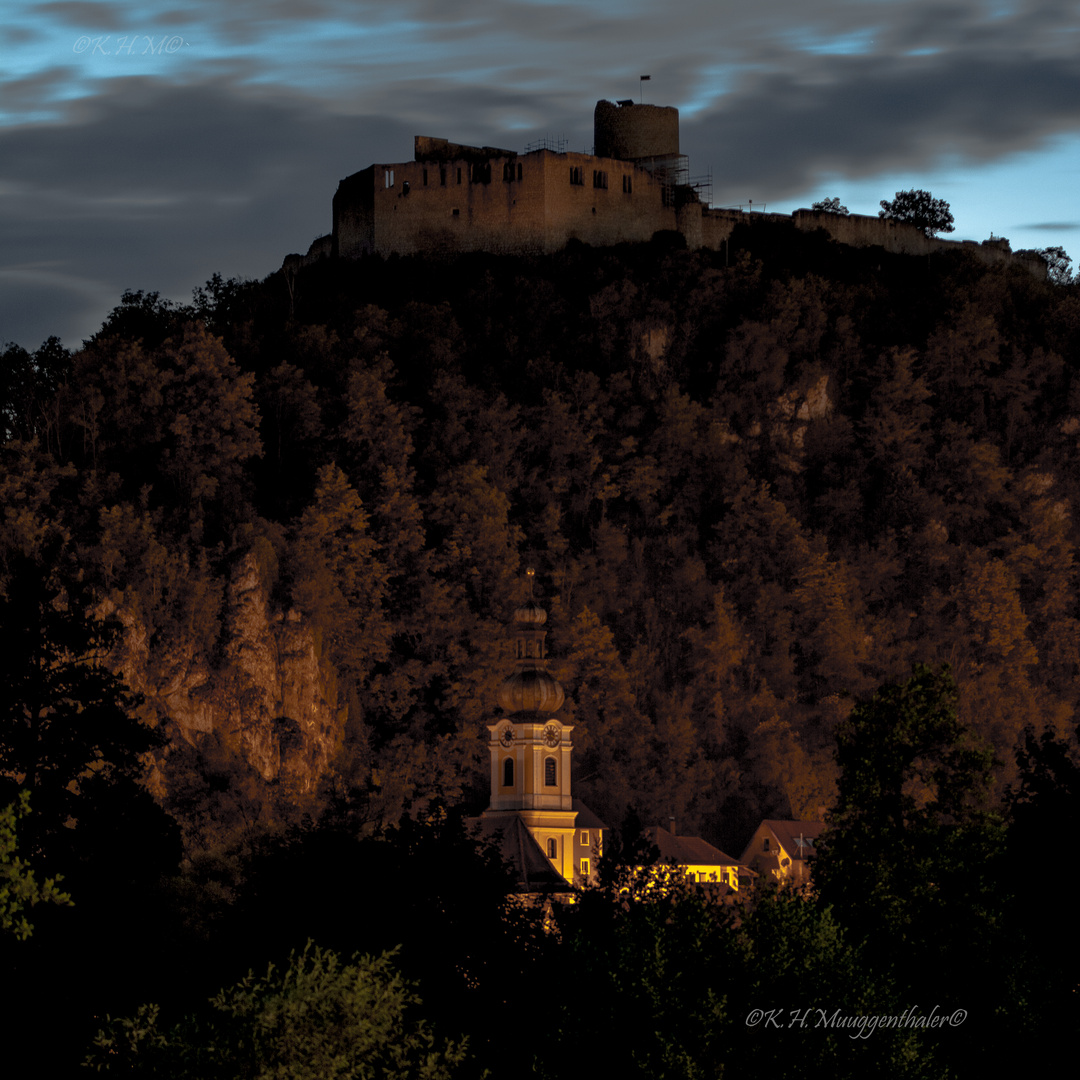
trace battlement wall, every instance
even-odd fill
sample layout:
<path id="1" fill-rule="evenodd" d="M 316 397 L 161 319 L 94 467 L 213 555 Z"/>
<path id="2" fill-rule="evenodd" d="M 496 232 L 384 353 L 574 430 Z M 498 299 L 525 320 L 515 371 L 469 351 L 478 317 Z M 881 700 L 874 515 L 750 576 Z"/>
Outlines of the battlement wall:
<path id="1" fill-rule="evenodd" d="M 440 137 L 414 136 L 414 160 L 443 162 L 458 161 L 478 162 L 493 158 L 517 157 L 517 152 L 493 147 L 479 147 L 454 143 Z"/>

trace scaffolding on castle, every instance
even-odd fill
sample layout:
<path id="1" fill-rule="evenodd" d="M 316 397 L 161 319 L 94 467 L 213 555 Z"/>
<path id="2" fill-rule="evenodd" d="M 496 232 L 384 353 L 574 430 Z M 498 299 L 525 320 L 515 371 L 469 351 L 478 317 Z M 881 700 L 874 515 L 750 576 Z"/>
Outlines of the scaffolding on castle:
<path id="1" fill-rule="evenodd" d="M 689 160 L 687 155 L 671 155 L 673 156 L 642 159 L 636 159 L 635 164 L 651 174 L 661 187 L 664 206 L 675 206 L 676 188 L 689 186 Z"/>
<path id="2" fill-rule="evenodd" d="M 712 170 L 710 166 L 708 173 L 697 177 L 691 177 L 689 180 L 689 185 L 695 192 L 699 201 L 706 207 L 711 207 L 712 202 L 713 184 Z"/>
<path id="3" fill-rule="evenodd" d="M 526 145 L 524 151 L 526 153 L 530 153 L 542 150 L 550 151 L 555 153 L 562 154 L 566 152 L 567 139 L 564 137 L 559 137 L 545 136 Z"/>

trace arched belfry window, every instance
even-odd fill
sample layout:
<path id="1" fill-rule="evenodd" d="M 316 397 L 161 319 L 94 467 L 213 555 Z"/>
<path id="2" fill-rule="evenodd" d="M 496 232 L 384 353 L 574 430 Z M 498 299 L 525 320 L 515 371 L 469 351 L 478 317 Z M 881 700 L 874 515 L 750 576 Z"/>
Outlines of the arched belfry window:
<path id="1" fill-rule="evenodd" d="M 557 786 L 557 763 L 555 758 L 550 756 L 545 759 L 544 768 L 545 786 Z"/>
<path id="2" fill-rule="evenodd" d="M 503 768 L 503 786 L 511 788 L 514 784 L 514 759 L 509 757 L 504 759 Z"/>

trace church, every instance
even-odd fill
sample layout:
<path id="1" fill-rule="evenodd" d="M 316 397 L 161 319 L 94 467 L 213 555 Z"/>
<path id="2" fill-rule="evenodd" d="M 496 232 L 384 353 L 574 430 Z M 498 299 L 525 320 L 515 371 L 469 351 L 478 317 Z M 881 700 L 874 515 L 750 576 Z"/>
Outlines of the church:
<path id="1" fill-rule="evenodd" d="M 596 878 L 596 861 L 602 852 L 608 827 L 586 805 L 572 796 L 572 725 L 563 724 L 556 715 L 565 698 L 563 688 L 547 668 L 545 640 L 547 612 L 531 598 L 515 611 L 513 631 L 516 667 L 499 686 L 498 699 L 502 717 L 487 726 L 490 767 L 490 804 L 477 821 L 481 835 L 497 838 L 502 855 L 517 872 L 519 893 L 565 893 Z M 531 587 L 535 571 L 527 570 Z"/>

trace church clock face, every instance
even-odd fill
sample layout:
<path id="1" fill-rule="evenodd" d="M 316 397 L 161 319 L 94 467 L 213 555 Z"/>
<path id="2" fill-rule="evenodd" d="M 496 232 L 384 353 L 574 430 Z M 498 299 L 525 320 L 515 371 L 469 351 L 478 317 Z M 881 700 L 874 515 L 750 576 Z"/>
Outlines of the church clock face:
<path id="1" fill-rule="evenodd" d="M 503 747 L 508 748 L 512 746 L 514 739 L 514 735 L 513 728 L 509 726 L 501 730 L 500 737 L 500 741 Z"/>
<path id="2" fill-rule="evenodd" d="M 545 744 L 551 748 L 558 746 L 561 740 L 561 733 L 558 727 L 553 724 L 549 724 L 544 730 L 543 737 Z"/>

